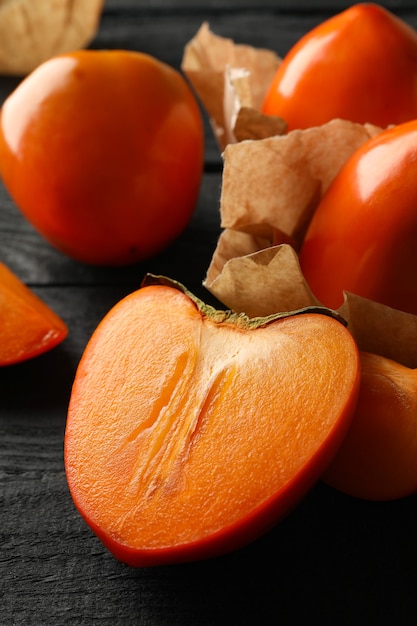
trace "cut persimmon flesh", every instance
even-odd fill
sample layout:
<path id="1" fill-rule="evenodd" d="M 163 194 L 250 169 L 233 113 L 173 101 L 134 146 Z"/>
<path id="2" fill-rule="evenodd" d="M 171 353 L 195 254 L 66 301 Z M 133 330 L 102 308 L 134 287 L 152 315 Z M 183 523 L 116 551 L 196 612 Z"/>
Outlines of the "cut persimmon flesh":
<path id="1" fill-rule="evenodd" d="M 53 348 L 65 339 L 68 333 L 67 327 L 61 318 L 57 315 L 37 296 L 4 264 L 0 262 L 0 366 L 11 365 L 37 356 Z"/>
<path id="2" fill-rule="evenodd" d="M 123 299 L 104 318 L 89 341 L 76 374 L 69 407 L 65 439 L 65 461 L 68 483 L 74 502 L 83 517 L 115 557 L 133 566 L 145 566 L 206 558 L 239 548 L 266 531 L 293 507 L 321 475 L 339 447 L 355 410 L 359 379 L 359 360 L 356 345 L 346 327 L 334 318 L 317 312 L 254 319 L 205 307 L 186 292 L 168 285 L 147 285 Z"/>

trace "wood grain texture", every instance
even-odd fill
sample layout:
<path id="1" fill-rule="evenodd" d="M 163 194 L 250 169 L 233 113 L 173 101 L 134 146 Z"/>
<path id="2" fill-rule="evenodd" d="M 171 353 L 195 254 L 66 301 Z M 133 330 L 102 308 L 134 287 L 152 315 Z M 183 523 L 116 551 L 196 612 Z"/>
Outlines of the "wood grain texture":
<path id="1" fill-rule="evenodd" d="M 284 11 L 298 14 L 303 11 L 309 13 L 318 13 L 324 11 L 338 12 L 347 8 L 354 3 L 343 0 L 260 0 L 256 1 L 252 0 L 205 0 L 201 3 L 197 0 L 105 0 L 104 11 L 121 11 L 164 10 L 199 10 L 204 11 L 211 9 L 226 11 L 241 11 L 248 8 L 260 10 L 265 10 L 277 12 Z M 415 10 L 416 6 L 414 0 L 386 0 L 378 4 L 396 12 L 407 9 Z"/>
<path id="2" fill-rule="evenodd" d="M 416 530 L 417 496 L 391 503 L 372 503 L 348 498 L 321 484 L 280 524 L 259 541 L 236 553 L 210 561 L 180 566 L 134 570 L 115 561 L 88 528 L 74 508 L 66 483 L 63 460 L 63 439 L 68 401 L 78 361 L 94 328 L 114 303 L 138 286 L 146 272 L 166 274 L 186 284 L 201 297 L 209 299 L 202 282 L 220 231 L 218 212 L 221 180 L 221 157 L 207 124 L 206 172 L 194 218 L 182 236 L 162 255 L 125 269 L 107 269 L 84 266 L 57 253 L 28 225 L 0 183 L 0 258 L 66 321 L 70 330 L 67 340 L 50 352 L 27 363 L 0 369 L 0 626 L 119 626 L 303 626 L 317 620 L 321 625 L 414 626 L 417 622 L 417 539 Z M 93 48 L 123 48 L 143 50 L 179 68 L 184 45 L 205 19 L 215 32 L 242 42 L 276 49 L 281 55 L 314 24 L 351 3 L 301 0 L 204 0 L 107 0 Z M 417 7 L 413 1 L 384 2 L 417 26 Z M 0 77 L 0 100 L 4 99 L 20 80 Z"/>

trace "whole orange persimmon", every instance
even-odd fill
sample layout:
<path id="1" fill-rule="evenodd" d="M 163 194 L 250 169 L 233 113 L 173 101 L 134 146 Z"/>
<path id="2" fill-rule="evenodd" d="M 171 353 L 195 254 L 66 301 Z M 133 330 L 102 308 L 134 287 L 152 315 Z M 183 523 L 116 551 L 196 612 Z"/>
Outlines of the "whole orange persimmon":
<path id="1" fill-rule="evenodd" d="M 5 101 L 1 113 L 0 136 L 0 170 L 5 186 L 23 214 L 48 241 L 64 253 L 82 262 L 100 265 L 124 265 L 144 259 L 161 251 L 185 229 L 195 208 L 203 171 L 204 141 L 202 118 L 195 97 L 185 79 L 177 70 L 146 54 L 121 50 L 83 50 L 54 57 L 34 70 Z"/>
<path id="2" fill-rule="evenodd" d="M 412 27 L 389 11 L 374 3 L 359 3 L 323 22 L 300 39 L 284 58 L 273 79 L 264 101 L 262 112 L 280 116 L 286 120 L 289 130 L 320 125 L 335 118 L 341 118 L 360 123 L 372 123 L 383 127 L 404 122 L 417 117 L 417 33 Z"/>
<path id="3" fill-rule="evenodd" d="M 417 492 L 417 448 L 416 425 L 417 401 L 417 369 L 408 367 L 380 355 L 360 352 L 361 379 L 358 403 L 351 426 L 334 459 L 323 475 L 323 480 L 337 489 L 352 496 L 372 500 L 392 500 L 408 496 Z"/>
<path id="4" fill-rule="evenodd" d="M 386 129 L 366 142 L 347 159 L 320 201 L 309 225 L 299 254 L 301 269 L 312 291 L 321 302 L 330 308 L 338 308 L 343 302 L 343 291 L 347 291 L 409 313 L 417 315 L 417 192 L 416 173 L 417 151 L 417 119 Z"/>

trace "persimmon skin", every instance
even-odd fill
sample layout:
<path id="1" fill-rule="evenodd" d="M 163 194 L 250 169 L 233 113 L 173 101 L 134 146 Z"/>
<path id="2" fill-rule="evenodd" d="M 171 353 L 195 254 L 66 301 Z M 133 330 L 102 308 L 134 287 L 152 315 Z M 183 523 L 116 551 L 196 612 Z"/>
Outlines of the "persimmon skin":
<path id="1" fill-rule="evenodd" d="M 146 54 L 121 50 L 81 50 L 52 58 L 33 71 L 6 100 L 2 108 L 0 124 L 0 171 L 6 187 L 17 206 L 38 231 L 54 246 L 72 258 L 89 264 L 115 266 L 133 263 L 156 254 L 168 246 L 187 226 L 195 209 L 202 176 L 204 152 L 204 137 L 201 114 L 194 95 L 182 75 L 173 68 Z"/>
<path id="2" fill-rule="evenodd" d="M 89 341 L 78 368 L 71 395 L 65 437 L 65 468 L 71 495 L 80 514 L 115 557 L 132 566 L 151 566 L 208 558 L 238 549 L 267 531 L 297 503 L 322 474 L 334 456 L 350 424 L 356 404 L 359 381 L 359 357 L 356 345 L 347 329 L 335 319 L 315 313 L 294 316 L 254 328 L 206 315 L 187 294 L 166 285 L 146 286 L 123 299 L 104 318 Z"/>
<path id="3" fill-rule="evenodd" d="M 340 118 L 359 123 L 370 123 L 383 127 L 393 124 L 399 124 L 417 117 L 417 33 L 407 24 L 382 7 L 372 3 L 358 3 L 320 24 L 300 39 L 284 58 L 274 77 L 264 100 L 263 113 L 281 116 L 288 124 L 288 130 L 301 129 L 321 125 L 335 118 Z"/>
<path id="4" fill-rule="evenodd" d="M 416 171 L 417 149 L 417 121 L 412 121 L 386 130 L 363 144 L 348 160 L 338 173 L 321 200 L 308 228 L 300 252 L 300 263 L 302 271 L 313 292 L 324 305 L 337 309 L 343 303 L 343 290 L 362 296 L 400 310 L 417 314 L 417 214 L 417 184 Z"/>
<path id="5" fill-rule="evenodd" d="M 14 365 L 38 356 L 50 350 L 63 341 L 67 337 L 68 329 L 63 320 L 57 315 L 37 296 L 4 264 L 0 262 L 0 367 Z"/>
<path id="6" fill-rule="evenodd" d="M 409 368 L 389 359 L 375 354 L 361 353 L 361 384 L 356 412 L 348 432 L 335 458 L 323 476 L 323 480 L 337 489 L 355 497 L 376 501 L 393 500 L 408 496 L 417 492 L 417 370 Z"/>

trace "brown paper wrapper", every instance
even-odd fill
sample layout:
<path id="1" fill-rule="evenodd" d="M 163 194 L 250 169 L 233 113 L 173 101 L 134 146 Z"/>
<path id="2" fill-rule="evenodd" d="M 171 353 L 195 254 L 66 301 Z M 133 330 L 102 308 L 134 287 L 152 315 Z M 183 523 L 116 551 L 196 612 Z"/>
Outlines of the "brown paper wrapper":
<path id="1" fill-rule="evenodd" d="M 379 128 L 369 125 L 364 126 L 341 120 L 334 120 L 325 125 L 302 131 L 293 131 L 285 135 L 228 145 L 225 150 L 220 207 L 221 226 L 224 230 L 219 240 L 207 273 L 205 284 L 218 298 L 216 279 L 227 262 L 235 257 L 250 254 L 275 244 L 286 243 L 298 250 L 302 242 L 307 227 L 322 196 L 346 160 L 360 145 L 379 132 Z"/>
<path id="2" fill-rule="evenodd" d="M 292 247 L 286 244 L 276 246 L 272 246 L 253 253 L 235 257 L 228 260 L 212 283 L 206 285 L 213 294 L 227 307 L 239 313 L 245 313 L 251 317 L 271 315 L 278 312 L 296 310 L 304 307 L 322 305 L 312 293 L 300 270 L 297 254 Z M 348 328 L 355 339 L 360 350 L 389 358 L 411 368 L 417 368 L 417 316 L 400 311 L 345 291 L 345 300 L 337 312 L 346 320 Z"/>
<path id="3" fill-rule="evenodd" d="M 0 74 L 17 75 L 26 75 L 49 58 L 58 54 L 86 47 L 95 35 L 104 4 L 104 0 L 0 0 Z"/>
<path id="4" fill-rule="evenodd" d="M 209 25 L 205 21 L 195 36 L 185 47 L 181 67 L 193 86 L 209 116 L 212 128 L 221 150 L 228 144 L 243 139 L 254 139 L 286 132 L 286 123 L 280 118 L 270 117 L 262 122 L 263 116 L 260 111 L 265 92 L 280 62 L 280 58 L 272 51 L 234 43 L 231 39 L 220 37 L 211 32 Z"/>
<path id="5" fill-rule="evenodd" d="M 214 36 L 205 23 L 185 49 L 183 68 L 195 88 L 212 120 L 213 127 L 223 153 L 224 163 L 220 205 L 221 234 L 204 282 L 208 290 L 228 308 L 255 318 L 321 304 L 311 291 L 301 272 L 297 254 L 312 216 L 321 198 L 334 178 L 351 154 L 370 138 L 380 132 L 380 128 L 337 119 L 318 127 L 286 133 L 286 121 L 261 115 L 260 110 L 265 93 L 280 62 L 274 53 L 245 46 L 237 46 L 230 40 Z M 402 312 L 350 293 L 345 293 L 344 304 L 337 310 L 345 320 L 360 350 L 375 353 L 413 368 L 417 367 L 417 316 Z"/>
<path id="6" fill-rule="evenodd" d="M 364 126 L 341 120 L 334 120 L 325 125 L 303 131 L 295 130 L 285 135 L 228 145 L 224 152 L 224 165 L 221 198 L 221 226 L 225 228 L 264 235 L 274 239 L 274 231 L 281 231 L 297 245 L 301 242 L 312 215 L 323 194 L 348 157 L 361 145 L 372 136 L 380 132 L 379 128 L 369 125 Z"/>

